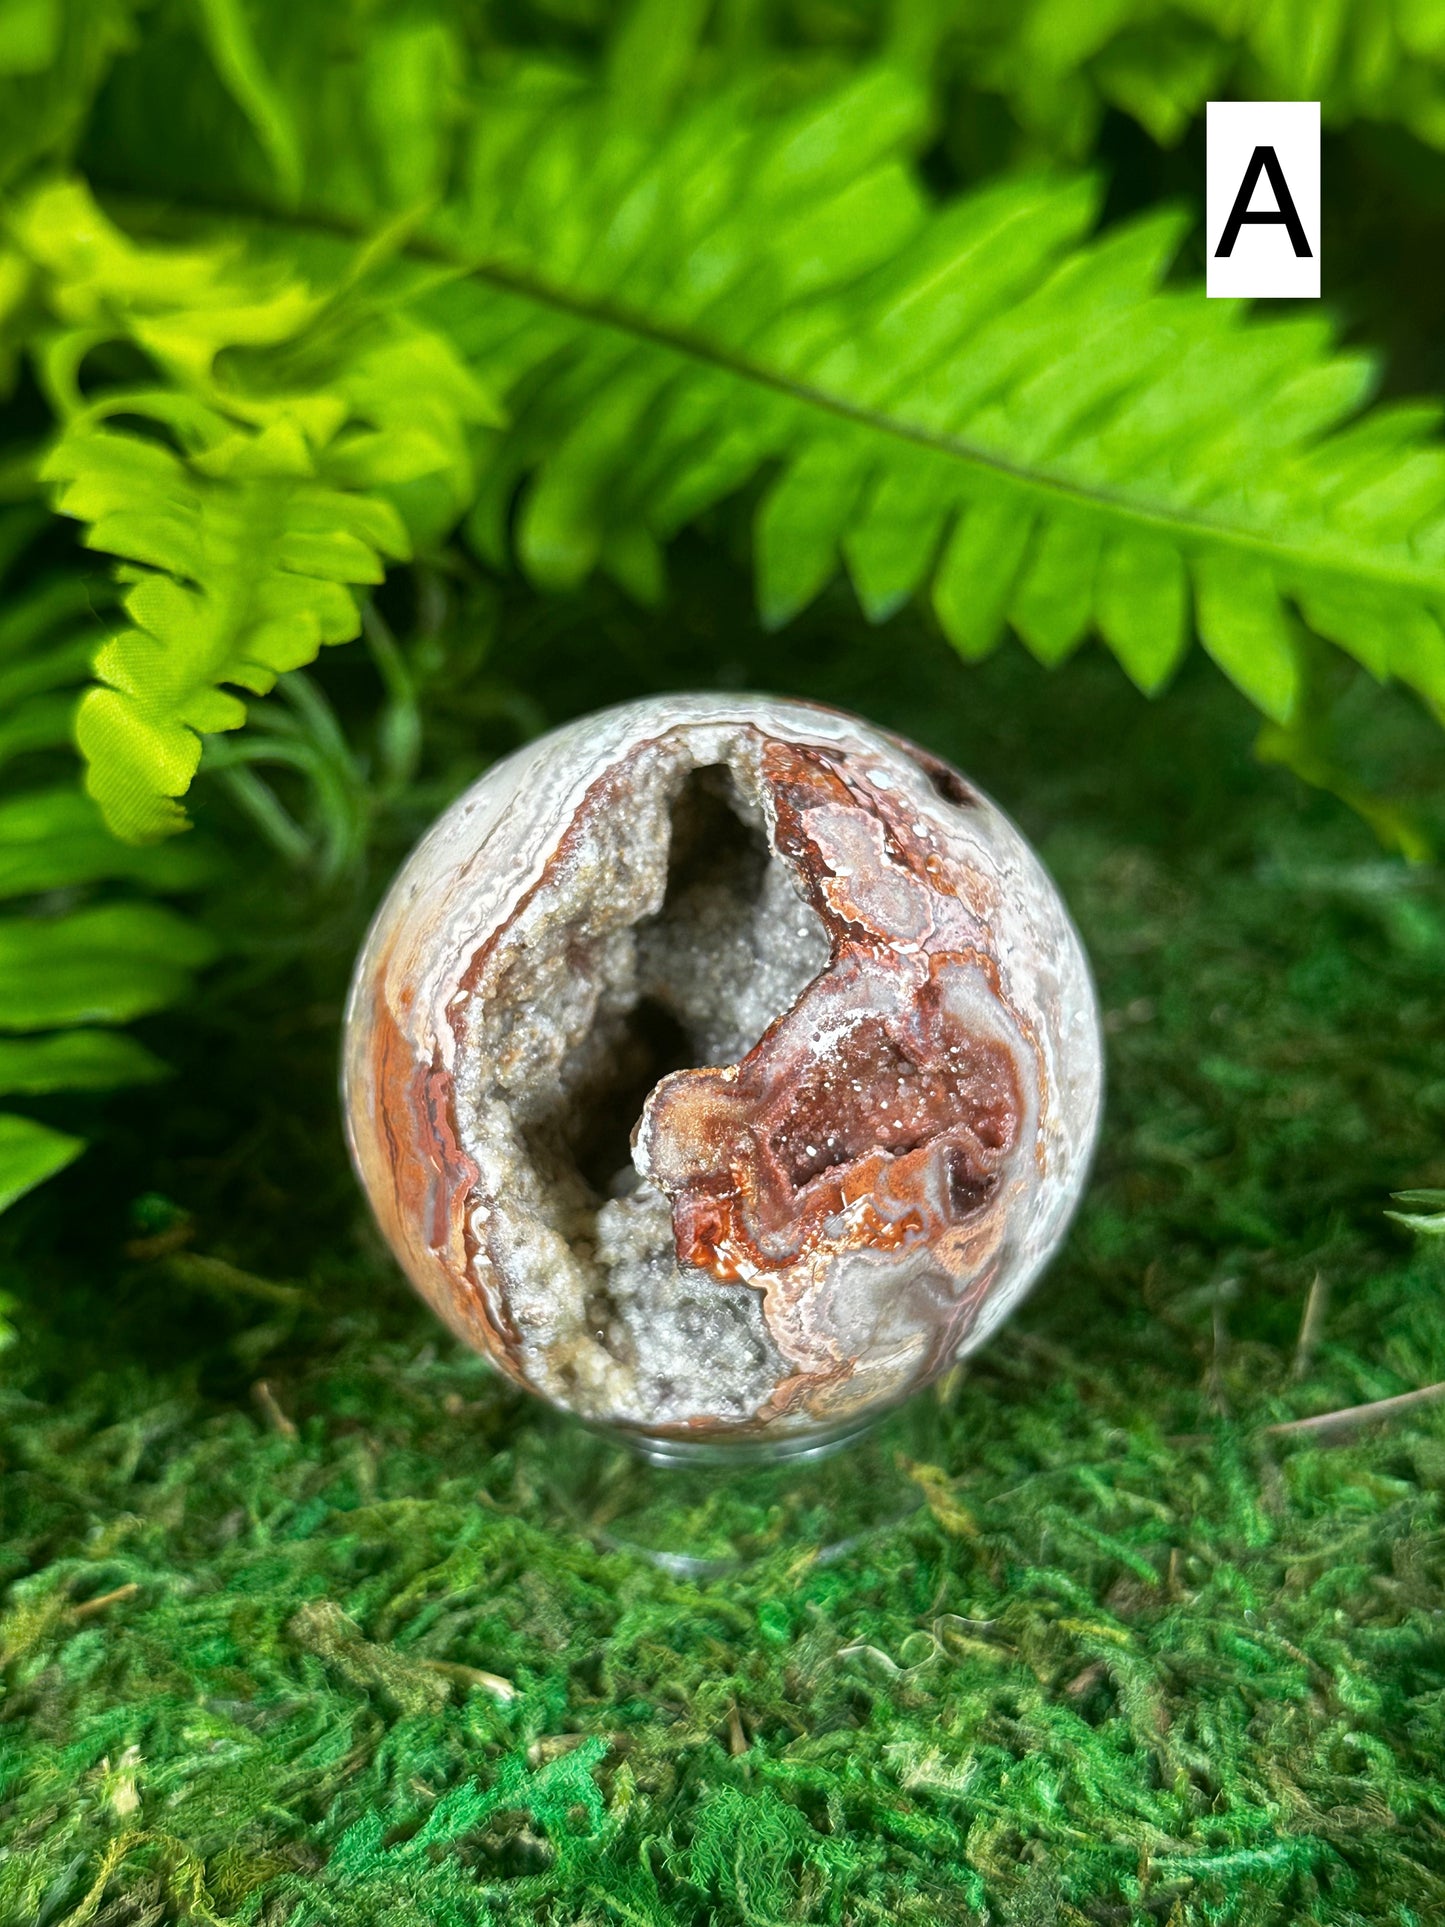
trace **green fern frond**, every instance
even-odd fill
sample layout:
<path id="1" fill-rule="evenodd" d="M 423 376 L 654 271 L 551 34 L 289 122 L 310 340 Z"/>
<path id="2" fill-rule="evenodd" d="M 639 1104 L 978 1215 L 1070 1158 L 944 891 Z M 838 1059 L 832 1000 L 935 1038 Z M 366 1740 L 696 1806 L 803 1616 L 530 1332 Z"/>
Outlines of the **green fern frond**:
<path id="1" fill-rule="evenodd" d="M 130 624 L 101 648 L 77 724 L 91 791 L 117 834 L 142 842 L 183 826 L 179 798 L 196 772 L 202 734 L 239 727 L 246 711 L 235 689 L 263 695 L 281 674 L 359 632 L 358 587 L 381 581 L 386 565 L 441 533 L 472 495 L 468 425 L 496 418 L 482 391 L 439 337 L 375 303 L 354 276 L 321 293 L 293 272 L 241 259 L 234 247 L 175 249 L 137 247 L 102 215 L 81 185 L 47 186 L 11 214 L 10 241 L 34 279 L 28 296 L 52 318 L 32 351 L 64 427 L 42 470 L 61 512 L 86 523 L 86 544 L 122 558 Z M 85 389 L 81 369 L 120 344 L 142 356 L 154 379 Z"/>
<path id="2" fill-rule="evenodd" d="M 5 187 L 41 159 L 67 153 L 79 136 L 89 109 L 116 56 L 134 45 L 137 6 L 126 0 L 13 0 L 0 10 L 0 187 Z"/>
<path id="3" fill-rule="evenodd" d="M 857 62 L 883 55 L 908 65 L 942 96 L 955 84 L 1004 97 L 1020 125 L 1055 156 L 1079 156 L 1093 141 L 1106 106 L 1128 113 L 1162 144 L 1175 144 L 1210 99 L 1319 99 L 1327 127 L 1365 120 L 1400 124 L 1433 146 L 1445 146 L 1445 15 L 1433 0 L 1393 5 L 1346 4 L 1344 0 L 967 0 L 836 0 L 824 10 L 793 0 L 768 0 L 747 10 L 746 39 L 754 55 L 813 44 L 830 51 L 846 47 Z"/>
<path id="4" fill-rule="evenodd" d="M 1431 3 L 1385 7 L 1273 0 L 1129 0 L 1120 5 L 1085 7 L 1055 0 L 1026 0 L 1022 8 L 998 9 L 976 54 L 982 79 L 1014 102 L 1024 123 L 1064 139 L 1075 152 L 1092 137 L 1103 105 L 1122 108 L 1164 144 L 1177 141 L 1210 98 L 1319 99 L 1326 126 L 1362 120 L 1396 122 L 1434 146 L 1445 146 L 1445 15 Z M 936 10 L 946 33 L 946 8 Z"/>
<path id="5" fill-rule="evenodd" d="M 83 1141 L 25 1116 L 0 1112 L 0 1212 L 74 1161 L 84 1148 Z M 9 1340 L 9 1328 L 0 1320 L 0 1341 Z"/>
<path id="6" fill-rule="evenodd" d="M 472 270 L 433 293 L 429 312 L 508 407 L 511 425 L 491 436 L 469 534 L 483 557 L 500 564 L 512 545 L 534 581 L 568 589 L 600 566 L 644 596 L 660 591 L 663 546 L 678 529 L 754 478 L 769 477 L 755 527 L 759 598 L 767 621 L 784 624 L 845 568 L 867 614 L 878 621 L 923 592 L 961 655 L 982 656 L 1010 623 L 1041 661 L 1056 663 L 1096 629 L 1141 689 L 1157 692 L 1176 668 L 1192 634 L 1270 720 L 1288 724 L 1296 710 L 1305 626 L 1445 709 L 1445 460 L 1431 407 L 1394 406 L 1358 416 L 1375 378 L 1369 356 L 1336 350 L 1320 318 L 1262 322 L 1167 279 L 1185 222 L 1164 212 L 1093 237 L 1099 191 L 1088 179 L 1006 178 L 940 210 L 928 204 L 908 163 L 927 126 L 927 103 L 902 76 L 881 68 L 824 100 L 780 113 L 737 91 L 695 102 L 661 130 L 636 131 L 628 107 L 609 94 L 513 87 L 479 118 L 470 164 L 471 201 L 431 229 L 433 251 Z"/>
<path id="7" fill-rule="evenodd" d="M 1422 1237 L 1437 1238 L 1445 1237 L 1445 1192 L 1437 1189 L 1416 1189 L 1393 1194 L 1396 1201 L 1407 1208 L 1399 1211 L 1385 1211 L 1385 1217 Z"/>
<path id="8" fill-rule="evenodd" d="M 104 649 L 79 728 L 107 819 L 135 839 L 174 829 L 204 734 L 242 721 L 240 698 L 358 629 L 355 588 L 463 513 L 476 550 L 562 590 L 603 569 L 644 600 L 661 595 L 668 538 L 743 486 L 765 484 L 755 530 L 759 601 L 769 623 L 784 624 L 844 570 L 874 621 L 922 594 L 963 657 L 982 656 L 1010 626 L 1048 664 L 1097 632 L 1144 691 L 1164 687 L 1194 636 L 1275 726 L 1298 767 L 1303 662 L 1313 634 L 1445 712 L 1445 463 L 1432 409 L 1396 406 L 1361 415 L 1375 377 L 1370 357 L 1337 351 L 1322 319 L 1259 322 L 1170 278 L 1184 219 L 1166 211 L 1096 235 L 1098 185 L 1080 176 L 1008 176 L 940 209 L 913 166 L 932 129 L 929 95 L 900 67 L 875 65 L 844 86 L 778 88 L 770 74 L 698 92 L 688 77 L 699 16 L 690 12 L 663 73 L 618 57 L 596 83 L 573 71 L 510 64 L 481 95 L 444 205 L 402 248 L 445 272 L 387 267 L 387 300 L 346 277 L 328 301 L 312 291 L 327 232 L 368 229 L 340 205 L 271 219 L 253 247 L 150 248 L 125 237 L 73 186 L 46 189 L 11 219 L 13 244 L 52 323 L 37 365 L 67 424 L 47 466 L 60 506 L 127 565 L 129 629 Z M 82 389 L 78 375 L 118 342 L 143 356 L 153 382 Z M 506 400 L 508 425 L 486 427 L 488 392 Z M 652 34 L 666 8 L 636 14 Z"/>
<path id="9" fill-rule="evenodd" d="M 884 62 L 911 71 L 942 108 L 979 95 L 1001 96 L 1032 147 L 1071 160 L 1088 151 L 1107 107 L 1125 112 L 1163 144 L 1176 144 L 1210 98 L 1320 99 L 1327 127 L 1369 121 L 1401 125 L 1435 147 L 1445 146 L 1445 18 L 1435 0 L 1349 5 L 1343 0 L 827 0 L 758 0 L 712 7 L 693 0 L 596 0 L 586 6 L 510 4 L 499 39 L 558 48 L 567 79 L 579 54 L 630 87 L 640 121 L 685 89 L 765 67 L 780 90 Z M 189 91 L 204 108 L 169 136 L 182 171 L 208 193 L 221 184 L 362 216 L 390 207 L 443 197 L 454 128 L 465 119 L 480 69 L 489 89 L 507 54 L 482 40 L 465 11 L 442 0 L 340 0 L 304 8 L 285 0 L 177 0 L 176 12 L 190 21 L 194 62 Z M 179 37 L 141 34 L 107 88 L 107 130 L 144 146 L 175 82 Z"/>
<path id="10" fill-rule="evenodd" d="M 98 629 L 90 584 L 64 573 L 17 591 L 7 585 L 0 611 L 0 1101 L 47 1099 L 70 1093 L 107 1091 L 157 1079 L 165 1069 L 150 1051 L 116 1027 L 182 1000 L 213 947 L 196 924 L 149 896 L 192 890 L 205 880 L 213 867 L 205 851 L 191 843 L 139 849 L 119 842 L 107 831 L 96 804 L 79 790 L 72 740 L 78 690 L 87 675 Z M 30 1115 L 0 1110 L 0 1210 L 71 1162 L 84 1148 L 84 1139 Z M 27 507 L 0 513 L 0 555 L 8 559 L 35 534 L 35 517 Z"/>

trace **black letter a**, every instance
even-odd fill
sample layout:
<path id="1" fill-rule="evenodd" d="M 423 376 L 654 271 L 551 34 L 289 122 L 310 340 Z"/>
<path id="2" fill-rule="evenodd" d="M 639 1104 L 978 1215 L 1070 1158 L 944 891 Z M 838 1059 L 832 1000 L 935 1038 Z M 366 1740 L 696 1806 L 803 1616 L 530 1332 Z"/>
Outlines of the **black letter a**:
<path id="1" fill-rule="evenodd" d="M 1216 251 L 1216 258 L 1230 258 L 1242 224 L 1281 224 L 1285 226 L 1296 257 L 1311 258 L 1311 251 L 1273 146 L 1261 145 L 1255 147 Z M 1249 212 L 1249 203 L 1262 171 L 1267 174 L 1276 202 L 1274 211 Z"/>

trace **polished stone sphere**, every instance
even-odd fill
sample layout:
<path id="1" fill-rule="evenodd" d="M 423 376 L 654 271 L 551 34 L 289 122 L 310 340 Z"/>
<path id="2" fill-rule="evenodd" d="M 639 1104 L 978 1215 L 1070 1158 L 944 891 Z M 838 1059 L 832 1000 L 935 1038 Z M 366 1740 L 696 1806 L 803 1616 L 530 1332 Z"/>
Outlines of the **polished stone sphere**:
<path id="1" fill-rule="evenodd" d="M 1086 956 L 1054 885 L 1014 825 L 957 771 L 904 740 L 838 711 L 783 699 L 681 694 L 634 703 L 572 722 L 496 765 L 440 818 L 395 878 L 357 963 L 345 1028 L 345 1108 L 354 1161 L 385 1236 L 414 1285 L 450 1325 L 513 1380 L 569 1412 L 643 1441 L 808 1443 L 848 1431 L 972 1352 L 1025 1293 L 1059 1245 L 1085 1180 L 1102 1104 L 1099 1019 Z"/>

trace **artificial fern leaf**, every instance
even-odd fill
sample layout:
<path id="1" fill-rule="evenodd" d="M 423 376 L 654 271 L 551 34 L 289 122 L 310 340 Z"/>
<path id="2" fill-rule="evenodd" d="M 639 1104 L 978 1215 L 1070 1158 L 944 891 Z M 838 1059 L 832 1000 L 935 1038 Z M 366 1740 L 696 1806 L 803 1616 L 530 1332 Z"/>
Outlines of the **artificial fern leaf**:
<path id="1" fill-rule="evenodd" d="M 90 122 L 90 146 L 117 164 L 108 177 L 146 195 L 169 200 L 179 187 L 212 202 L 226 194 L 295 205 L 299 185 L 370 228 L 381 209 L 408 209 L 443 198 L 455 157 L 453 129 L 473 112 L 466 88 L 468 50 L 496 59 L 495 23 L 445 0 L 334 0 L 308 5 L 289 0 L 167 0 L 168 32 L 140 31 L 112 70 Z M 79 9 L 98 0 L 70 0 Z"/>
<path id="2" fill-rule="evenodd" d="M 0 744 L 5 741 L 5 732 L 18 724 L 35 699 L 72 687 L 86 676 L 96 645 L 96 629 L 89 586 L 76 575 L 58 575 L 20 598 L 12 599 L 0 614 Z M 73 712 L 73 698 L 64 700 L 67 719 Z"/>
<path id="3" fill-rule="evenodd" d="M 434 540 L 469 503 L 469 538 L 490 563 L 513 555 L 541 586 L 567 590 L 602 568 L 647 600 L 660 595 L 667 540 L 728 495 L 760 483 L 755 553 L 764 619 L 783 624 L 844 570 L 874 620 L 919 596 L 965 658 L 985 654 L 1010 627 L 1047 663 L 1097 632 L 1144 690 L 1164 686 L 1193 635 L 1274 725 L 1292 733 L 1309 630 L 1438 704 L 1445 700 L 1444 458 L 1420 410 L 1358 414 L 1374 377 L 1368 357 L 1338 352 L 1319 318 L 1258 322 L 1169 278 L 1186 223 L 1160 212 L 1096 235 L 1098 184 L 1044 173 L 1002 178 L 940 209 L 923 189 L 913 161 L 933 126 L 929 93 L 903 65 L 875 64 L 820 92 L 815 76 L 781 89 L 774 73 L 697 86 L 699 16 L 642 8 L 618 45 L 667 43 L 655 86 L 619 55 L 601 76 L 513 60 L 487 73 L 444 176 L 451 190 L 410 250 L 443 273 L 396 269 L 391 308 L 345 275 L 328 303 L 294 264 L 319 260 L 325 230 L 364 233 L 386 210 L 306 145 L 301 212 L 264 230 L 272 269 L 235 246 L 163 250 L 128 240 L 73 188 L 48 188 L 11 220 L 13 240 L 54 323 L 36 361 L 68 424 L 47 465 L 60 505 L 127 566 L 129 628 L 105 648 L 80 720 L 93 794 L 129 836 L 153 837 L 176 825 L 203 734 L 240 723 L 240 699 L 357 628 L 356 591 L 418 536 Z M 1106 47 L 1112 27 L 1039 4 L 1020 16 L 1020 34 L 1068 32 L 1075 64 Z M 100 347 L 118 342 L 144 355 L 151 386 L 80 389 Z M 248 8 L 257 56 L 302 126 L 271 6 Z M 418 87 L 456 85 L 458 48 L 415 66 Z M 506 398 L 507 424 L 489 418 L 485 392 Z"/>
<path id="4" fill-rule="evenodd" d="M 203 733 L 239 727 L 246 713 L 235 689 L 263 695 L 280 675 L 359 631 L 356 589 L 380 581 L 389 562 L 410 555 L 415 539 L 434 540 L 471 498 L 468 426 L 495 418 L 484 394 L 442 341 L 349 283 L 318 293 L 296 274 L 237 259 L 234 248 L 152 249 L 134 245 L 100 213 L 84 189 L 72 184 L 45 187 L 13 214 L 10 229 L 52 322 L 34 352 L 65 425 L 42 470 L 61 512 L 86 524 L 86 544 L 122 558 L 130 570 L 122 605 L 131 623 L 101 649 L 94 665 L 101 685 L 83 699 L 76 728 L 89 765 L 87 786 L 116 833 L 138 842 L 183 826 L 178 802 L 196 772 Z M 81 393 L 75 374 L 82 360 L 111 342 L 137 350 L 155 371 L 155 384 Z"/>
<path id="5" fill-rule="evenodd" d="M 74 1161 L 84 1147 L 82 1141 L 24 1116 L 0 1112 L 0 1211 L 4 1211 L 21 1197 Z"/>
<path id="6" fill-rule="evenodd" d="M 1398 122 L 1435 146 L 1445 145 L 1445 17 L 1435 0 L 1406 0 L 1394 5 L 1349 4 L 1347 0 L 1066 0 L 905 0 L 889 7 L 874 0 L 837 0 L 827 9 L 774 0 L 750 9 L 756 49 L 814 41 L 824 46 L 850 45 L 857 59 L 881 53 L 912 66 L 943 94 L 952 83 L 1002 95 L 1025 130 L 1057 155 L 1079 155 L 1093 142 L 1106 105 L 1133 116 L 1159 143 L 1174 144 L 1209 99 L 1319 99 L 1326 125 L 1339 126 L 1360 119 Z"/>
<path id="7" fill-rule="evenodd" d="M 1132 0 L 1120 8 L 1068 8 L 1094 28 L 1079 64 L 1080 81 L 1097 89 L 1099 98 L 1132 114 L 1160 141 L 1177 141 L 1207 99 L 1248 94 L 1257 98 L 1319 99 L 1327 126 L 1359 119 L 1397 121 L 1434 146 L 1445 145 L 1445 17 L 1431 1 L 1386 8 L 1283 0 Z M 1022 32 L 1008 41 L 1001 68 L 1007 84 L 1019 86 L 1026 62 L 1061 75 L 1075 54 L 1057 35 L 1058 0 L 1033 0 Z"/>
<path id="8" fill-rule="evenodd" d="M 195 970 L 214 957 L 214 945 L 201 930 L 163 905 L 141 902 L 109 902 L 51 919 L 24 916 L 0 917 L 0 1032 L 29 1031 L 89 1024 L 121 1024 L 183 1000 Z"/>
<path id="9" fill-rule="evenodd" d="M 1421 1236 L 1439 1238 L 1445 1235 L 1445 1193 L 1437 1189 L 1419 1189 L 1393 1193 L 1397 1202 L 1409 1208 L 1402 1211 L 1386 1211 L 1384 1216 Z"/>
<path id="10" fill-rule="evenodd" d="M 64 151 L 78 135 L 94 96 L 117 55 L 133 43 L 136 7 L 124 0 L 14 0 L 0 11 L 0 188 L 42 157 Z"/>
<path id="11" fill-rule="evenodd" d="M 32 1037 L 0 1037 L 0 1094 L 6 1097 L 48 1095 L 56 1092 L 107 1091 L 155 1081 L 168 1074 L 160 1060 L 133 1037 L 118 1032 L 79 1029 Z"/>
<path id="12" fill-rule="evenodd" d="M 302 165 L 299 138 L 294 118 L 260 56 L 247 12 L 240 0 L 197 0 L 197 17 L 216 72 L 251 127 L 283 191 L 293 195 L 300 187 Z"/>
<path id="13" fill-rule="evenodd" d="M 900 73 L 880 69 L 790 108 L 743 87 L 688 102 L 643 140 L 606 89 L 509 86 L 498 111 L 479 117 L 468 174 L 470 199 L 437 218 L 424 249 L 469 268 L 428 295 L 427 312 L 508 405 L 510 424 L 485 438 L 483 480 L 468 528 L 482 555 L 500 562 L 512 535 L 520 562 L 542 586 L 566 588 L 625 553 L 655 555 L 680 527 L 753 479 L 767 477 L 755 525 L 759 599 L 766 620 L 784 623 L 844 569 L 875 620 L 922 594 L 963 656 L 981 656 L 1011 624 L 1044 661 L 1056 661 L 1096 630 L 1142 689 L 1157 692 L 1176 668 L 1193 626 L 1214 659 L 1272 722 L 1288 723 L 1297 700 L 1301 621 L 1381 675 L 1445 704 L 1445 460 L 1430 413 L 1403 407 L 1357 416 L 1374 376 L 1367 356 L 1337 350 L 1319 318 L 1260 321 L 1168 278 L 1185 224 L 1176 213 L 1155 214 L 1095 236 L 1097 185 L 1040 174 L 997 181 L 940 210 L 928 205 L 908 162 L 927 125 L 927 103 Z"/>
<path id="14" fill-rule="evenodd" d="M 1183 555 L 1165 540 L 1122 531 L 1103 544 L 1097 579 L 1096 617 L 1103 636 L 1135 684 L 1147 694 L 1158 694 L 1175 670 L 1189 643 L 1188 579 Z"/>
<path id="15" fill-rule="evenodd" d="M 204 847 L 191 842 L 140 848 L 121 843 L 107 831 L 95 803 L 81 791 L 72 738 L 78 685 L 86 676 L 96 640 L 95 586 L 68 572 L 17 588 L 7 581 L 0 612 L 0 889 L 0 1097 L 8 1100 L 117 1089 L 164 1076 L 164 1065 L 134 1038 L 95 1026 L 123 1023 L 183 998 L 195 971 L 212 954 L 212 943 L 193 923 L 159 903 L 138 901 L 120 892 L 169 893 L 196 888 L 213 872 L 213 861 Z M 81 1139 L 30 1117 L 0 1112 L 0 1210 L 69 1163 L 85 1148 Z M 0 557 L 13 562 L 37 528 L 29 506 L 0 511 Z"/>
<path id="16" fill-rule="evenodd" d="M 0 900 L 76 887 L 106 880 L 129 880 L 157 892 L 183 891 L 198 886 L 212 869 L 206 853 L 181 845 L 139 847 L 122 843 L 107 831 L 96 805 L 72 783 L 0 798 Z"/>

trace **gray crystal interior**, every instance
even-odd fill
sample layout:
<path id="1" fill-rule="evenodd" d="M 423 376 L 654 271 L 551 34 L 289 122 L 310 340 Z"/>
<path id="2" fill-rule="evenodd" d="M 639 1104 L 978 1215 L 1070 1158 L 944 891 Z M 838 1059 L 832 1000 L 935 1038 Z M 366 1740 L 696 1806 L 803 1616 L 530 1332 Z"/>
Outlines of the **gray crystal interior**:
<path id="1" fill-rule="evenodd" d="M 492 1200 L 474 1230 L 504 1275 L 528 1375 L 538 1387 L 585 1415 L 657 1425 L 695 1417 L 744 1418 L 755 1412 L 788 1368 L 765 1328 L 758 1290 L 677 1265 L 669 1202 L 631 1166 L 630 1137 L 649 1091 L 671 1069 L 736 1062 L 828 963 L 825 932 L 766 839 L 748 733 L 711 731 L 696 755 L 681 732 L 642 747 L 627 774 L 626 807 L 591 807 L 580 816 L 565 853 L 513 921 L 458 1018 L 457 1107 L 462 1140 L 482 1171 L 478 1191 Z"/>

